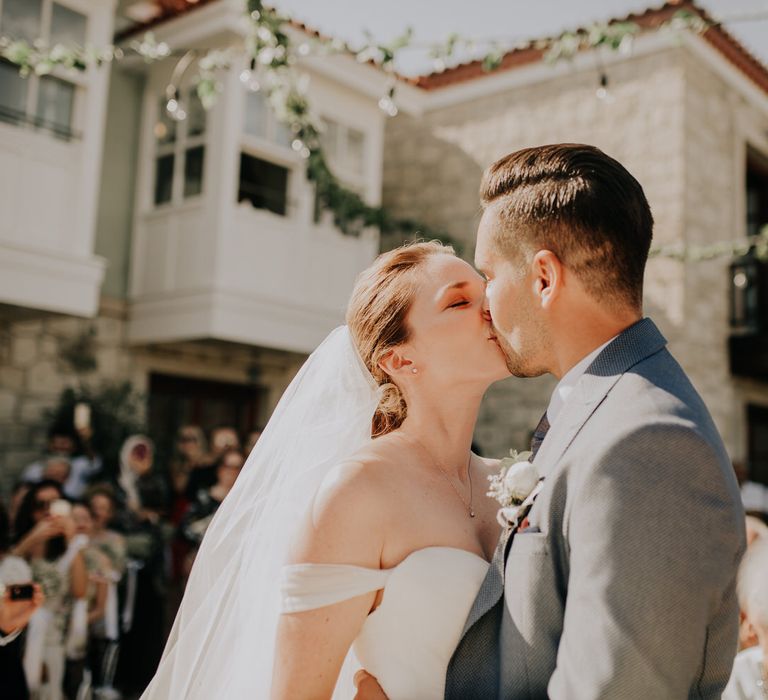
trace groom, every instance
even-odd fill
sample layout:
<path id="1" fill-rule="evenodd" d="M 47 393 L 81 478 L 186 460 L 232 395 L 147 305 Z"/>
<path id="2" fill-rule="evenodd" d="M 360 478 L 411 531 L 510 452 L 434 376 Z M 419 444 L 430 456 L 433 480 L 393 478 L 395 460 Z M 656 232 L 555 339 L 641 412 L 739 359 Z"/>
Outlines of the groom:
<path id="1" fill-rule="evenodd" d="M 488 306 L 511 373 L 522 378 L 551 373 L 560 380 L 535 436 L 535 465 L 543 482 L 521 526 L 506 528 L 446 674 L 446 698 L 654 699 L 719 698 L 729 676 L 737 642 L 736 569 L 744 547 L 744 518 L 734 473 L 711 416 L 652 321 L 642 315 L 643 273 L 652 238 L 652 216 L 641 186 L 622 165 L 592 146 L 561 144 L 520 150 L 499 160 L 486 171 L 481 188 L 483 214 L 478 231 L 476 266 L 486 275 Z M 366 697 L 370 677 L 363 679 L 359 697 Z"/>

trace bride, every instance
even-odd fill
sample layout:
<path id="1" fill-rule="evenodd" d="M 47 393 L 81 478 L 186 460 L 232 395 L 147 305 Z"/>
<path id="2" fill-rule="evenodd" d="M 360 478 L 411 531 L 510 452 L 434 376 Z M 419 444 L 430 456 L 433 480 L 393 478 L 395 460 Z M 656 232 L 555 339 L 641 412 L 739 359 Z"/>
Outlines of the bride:
<path id="1" fill-rule="evenodd" d="M 472 435 L 482 397 L 490 384 L 509 375 L 484 307 L 485 283 L 472 267 L 439 243 L 418 243 L 383 254 L 359 277 L 347 311 L 347 326 L 335 330 L 311 356 L 287 390 L 237 482 L 206 534 L 159 668 L 142 699 L 353 698 L 353 674 L 361 665 L 378 680 L 390 700 L 443 698 L 446 670 L 498 540 L 497 504 L 485 495 L 497 462 L 471 454 Z"/>

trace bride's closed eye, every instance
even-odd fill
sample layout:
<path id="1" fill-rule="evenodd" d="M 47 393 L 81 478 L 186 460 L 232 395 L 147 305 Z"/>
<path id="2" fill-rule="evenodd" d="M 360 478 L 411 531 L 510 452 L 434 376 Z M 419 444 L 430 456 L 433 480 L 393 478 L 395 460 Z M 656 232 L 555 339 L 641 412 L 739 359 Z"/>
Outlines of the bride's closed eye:
<path id="1" fill-rule="evenodd" d="M 470 302 L 466 300 L 462 300 L 454 303 L 449 306 L 448 308 L 456 308 L 468 305 L 470 304 Z"/>

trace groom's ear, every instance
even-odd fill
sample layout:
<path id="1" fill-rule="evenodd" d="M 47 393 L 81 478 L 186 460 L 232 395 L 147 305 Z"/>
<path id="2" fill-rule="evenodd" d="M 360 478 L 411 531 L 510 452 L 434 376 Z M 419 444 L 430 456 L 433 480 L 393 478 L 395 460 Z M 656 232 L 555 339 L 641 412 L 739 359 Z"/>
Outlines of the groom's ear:
<path id="1" fill-rule="evenodd" d="M 394 349 L 383 356 L 378 363 L 379 368 L 391 377 L 395 376 L 411 366 L 412 362 L 404 356 L 403 352 L 398 349 Z"/>
<path id="2" fill-rule="evenodd" d="M 532 264 L 532 274 L 535 293 L 540 300 L 542 307 L 546 308 L 556 299 L 560 292 L 562 287 L 564 272 L 563 264 L 554 252 L 547 250 L 540 250 L 535 254 Z"/>

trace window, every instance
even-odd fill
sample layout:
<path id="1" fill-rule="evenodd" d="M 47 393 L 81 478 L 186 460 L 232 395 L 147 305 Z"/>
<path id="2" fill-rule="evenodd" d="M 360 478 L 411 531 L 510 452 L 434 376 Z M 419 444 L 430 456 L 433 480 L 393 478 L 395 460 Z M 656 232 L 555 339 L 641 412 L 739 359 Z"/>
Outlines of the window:
<path id="1" fill-rule="evenodd" d="M 768 407 L 763 406 L 749 405 L 747 409 L 748 425 L 748 442 L 749 448 L 748 480 L 768 486 Z"/>
<path id="2" fill-rule="evenodd" d="M 156 146 L 154 192 L 154 205 L 161 205 L 176 202 L 202 194 L 205 155 L 206 112 L 194 89 L 188 89 L 181 94 L 180 102 L 186 113 L 185 119 L 177 120 L 169 115 L 166 108 L 167 101 L 164 97 L 159 100 L 158 109 L 158 119 L 154 128 Z"/>
<path id="3" fill-rule="evenodd" d="M 747 235 L 752 236 L 758 234 L 764 225 L 768 225 L 768 157 L 763 156 L 755 151 L 751 150 L 748 152 L 746 177 L 747 213 Z"/>
<path id="4" fill-rule="evenodd" d="M 55 75 L 20 77 L 17 66 L 5 61 L 0 61 L 0 121 L 44 130 L 67 140 L 73 137 L 74 110 L 78 87 L 74 82 Z M 31 42 L 41 39 L 50 45 L 58 43 L 85 45 L 87 32 L 87 17 L 59 3 L 48 0 L 0 0 L 0 32 L 12 38 Z"/>
<path id="5" fill-rule="evenodd" d="M 287 214 L 287 206 L 288 182 L 289 170 L 281 166 L 241 152 L 238 198 L 238 202 L 249 201 L 253 207 L 267 210 L 283 216 Z"/>
<path id="6" fill-rule="evenodd" d="M 246 136 L 250 136 L 282 146 L 290 147 L 292 139 L 289 128 L 279 120 L 262 92 L 253 92 L 246 89 L 244 104 L 244 131 Z"/>
<path id="7" fill-rule="evenodd" d="M 337 171 L 337 176 L 355 189 L 360 188 L 359 178 L 364 174 L 365 158 L 365 134 L 359 130 L 339 123 L 326 117 L 324 121 L 325 130 L 322 137 L 323 147 L 328 157 L 330 166 Z"/>

